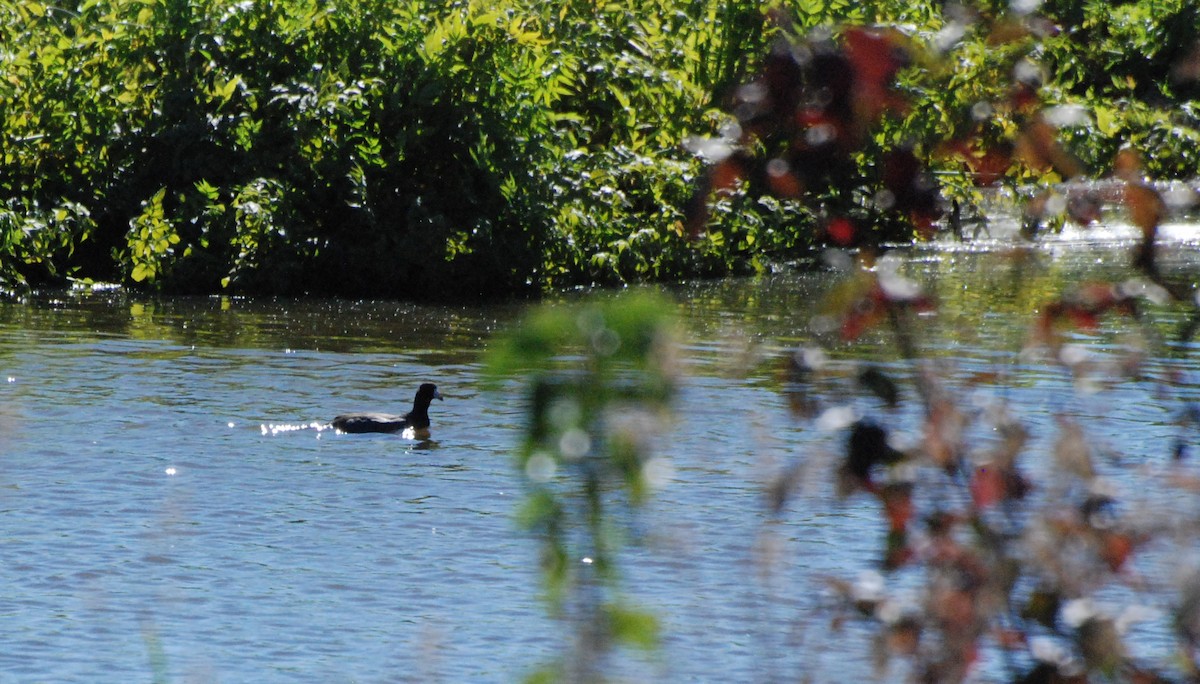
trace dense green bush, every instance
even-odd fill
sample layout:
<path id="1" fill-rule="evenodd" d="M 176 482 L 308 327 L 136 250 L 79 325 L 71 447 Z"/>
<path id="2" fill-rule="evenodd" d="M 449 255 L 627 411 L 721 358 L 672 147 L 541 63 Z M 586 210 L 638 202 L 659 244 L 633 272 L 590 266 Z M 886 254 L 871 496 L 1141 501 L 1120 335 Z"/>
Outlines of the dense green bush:
<path id="1" fill-rule="evenodd" d="M 423 298 L 510 293 L 570 285 L 732 273 L 805 254 L 819 236 L 825 201 L 868 206 L 884 155 L 902 145 L 941 175 L 947 197 L 971 201 L 970 184 L 940 152 L 944 142 L 969 135 L 1010 143 L 1020 122 L 1001 106 L 981 122 L 978 105 L 1003 101 L 1016 64 L 1037 59 L 1048 77 L 1037 93 L 1046 104 L 1081 103 L 1089 113 L 1087 124 L 1060 131 L 1067 146 L 1095 173 L 1105 172 L 1117 147 L 1130 144 L 1146 149 L 1150 173 L 1191 177 L 1200 161 L 1192 37 L 1197 19 L 1190 3 L 1109 3 L 1062 0 L 1045 4 L 1043 30 L 999 31 L 996 27 L 1031 23 L 1030 16 L 1007 17 L 1008 2 L 981 3 L 974 16 L 944 15 L 940 3 L 793 0 L 767 10 L 751 1 L 568 3 L 312 0 L 79 0 L 55 4 L 0 2 L 0 285 L 10 288 L 78 278 L 121 282 L 170 291 L 302 292 Z M 875 22 L 899 26 L 911 42 L 911 61 L 896 83 L 910 109 L 882 119 L 852 161 L 862 184 L 807 198 L 777 199 L 740 187 L 714 199 L 703 230 L 690 230 L 684 212 L 704 165 L 684 143 L 690 136 L 716 136 L 728 123 L 739 85 L 754 77 L 777 36 L 801 37 L 818 28 Z M 1005 176 L 1014 183 L 1032 177 L 1015 166 Z"/>
<path id="2" fill-rule="evenodd" d="M 693 256 L 673 223 L 697 163 L 677 146 L 687 126 L 722 80 L 736 80 L 742 50 L 761 29 L 761 14 L 749 4 L 710 3 L 661 11 L 658 4 L 545 6 L 519 2 L 195 2 L 110 0 L 62 6 L 7 2 L 3 7 L 0 95 L 6 144 L 0 182 L 5 283 L 41 282 L 66 275 L 133 282 L 171 290 L 209 291 L 224 286 L 248 291 L 366 293 L 416 297 L 508 292 L 573 282 L 671 275 L 713 257 Z"/>
<path id="3" fill-rule="evenodd" d="M 73 242 L 88 240 L 80 274 L 102 278 L 118 277 L 167 287 L 206 290 L 225 284 L 266 291 L 329 290 L 420 294 L 422 289 L 482 286 L 484 277 L 503 289 L 535 267 L 542 251 L 539 225 L 518 225 L 520 217 L 504 210 L 503 181 L 532 174 L 545 115 L 529 102 L 527 89 L 540 79 L 532 55 L 521 46 L 537 37 L 501 16 L 462 8 L 438 20 L 422 18 L 420 4 L 352 3 L 337 8 L 301 3 L 83 3 L 72 12 L 20 5 L 21 44 L 29 50 L 8 61 L 13 105 L 5 116 L 8 129 L 27 141 L 6 164 L 2 190 L 31 204 L 60 196 L 92 209 L 93 222 Z M 495 263 L 497 235 L 504 234 L 503 266 Z"/>
<path id="4" fill-rule="evenodd" d="M 1148 173 L 1157 178 L 1193 178 L 1200 169 L 1200 121 L 1194 100 L 1200 93 L 1200 45 L 1195 40 L 1200 31 L 1200 7 L 1187 0 L 1142 0 L 1113 3 L 1090 0 L 1060 0 L 1049 2 L 1046 10 L 1063 19 L 1064 29 L 1044 42 L 1045 64 L 1064 100 L 1080 104 L 1093 114 L 1088 125 L 1071 132 L 1072 146 L 1096 173 L 1108 173 L 1116 151 L 1125 145 L 1144 150 Z"/>

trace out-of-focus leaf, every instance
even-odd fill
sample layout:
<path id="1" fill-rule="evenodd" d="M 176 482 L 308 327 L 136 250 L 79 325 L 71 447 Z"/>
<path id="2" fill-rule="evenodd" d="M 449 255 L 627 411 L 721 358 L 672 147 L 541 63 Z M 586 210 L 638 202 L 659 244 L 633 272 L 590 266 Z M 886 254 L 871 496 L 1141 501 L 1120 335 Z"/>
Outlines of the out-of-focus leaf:
<path id="1" fill-rule="evenodd" d="M 1125 188 L 1124 202 L 1129 211 L 1131 223 L 1140 228 L 1145 236 L 1150 236 L 1156 231 L 1162 220 L 1165 212 L 1165 205 L 1160 194 L 1151 186 L 1140 183 L 1128 183 Z"/>
<path id="2" fill-rule="evenodd" d="M 824 354 L 816 349 L 799 349 L 783 357 L 783 391 L 793 415 L 800 418 L 811 418 L 817 413 L 820 403 L 812 385 L 817 368 L 813 364 L 820 364 Z"/>
<path id="3" fill-rule="evenodd" d="M 1081 163 L 1059 143 L 1056 129 L 1039 116 L 1029 122 L 1018 137 L 1016 143 L 1016 155 L 1032 169 L 1043 172 L 1054 171 L 1064 180 L 1072 179 L 1082 174 L 1084 170 Z"/>
<path id="4" fill-rule="evenodd" d="M 897 72 L 907 64 L 910 58 L 906 38 L 898 31 L 861 28 L 855 27 L 844 32 L 845 52 L 855 76 L 854 102 L 857 119 L 854 123 L 857 128 L 864 130 L 875 123 L 885 111 L 905 109 L 906 103 L 891 87 Z"/>
<path id="5" fill-rule="evenodd" d="M 887 439 L 887 432 L 877 424 L 863 419 L 851 426 L 847 441 L 847 451 L 842 468 L 859 486 L 870 491 L 877 491 L 877 487 L 872 478 L 874 470 L 879 466 L 894 464 L 903 459 L 905 454 L 891 446 Z"/>
<path id="6" fill-rule="evenodd" d="M 886 643 L 888 650 L 892 653 L 904 656 L 912 656 L 916 654 L 920 646 L 922 631 L 922 623 L 914 617 L 905 616 L 888 626 L 886 634 Z"/>
<path id="7" fill-rule="evenodd" d="M 858 382 L 883 401 L 888 406 L 893 408 L 899 405 L 900 391 L 898 386 L 880 367 L 871 365 L 864 368 L 858 375 Z"/>
<path id="8" fill-rule="evenodd" d="M 934 229 L 933 224 L 941 215 L 939 196 L 936 184 L 910 148 L 899 148 L 884 155 L 882 184 L 888 194 L 887 198 L 890 203 L 890 208 L 908 217 L 924 238 L 931 237 Z"/>
<path id="9" fill-rule="evenodd" d="M 1120 572 L 1136 548 L 1136 540 L 1131 534 L 1113 531 L 1102 531 L 1099 537 L 1101 557 L 1113 572 Z"/>
<path id="10" fill-rule="evenodd" d="M 1081 654 L 1089 670 L 1096 671 L 1106 674 L 1114 674 L 1123 659 L 1125 651 L 1115 624 L 1111 619 L 1095 615 L 1083 622 L 1077 629 L 1076 640 Z"/>
<path id="11" fill-rule="evenodd" d="M 908 533 L 902 530 L 892 530 L 887 535 L 883 561 L 882 565 L 885 570 L 891 571 L 903 567 L 913 560 L 915 556 L 915 552 L 909 544 Z"/>
<path id="12" fill-rule="evenodd" d="M 915 511 L 913 499 L 913 487 L 911 483 L 891 483 L 882 488 L 879 495 L 884 507 L 884 511 L 889 525 L 890 530 L 898 532 L 906 531 Z"/>
<path id="13" fill-rule="evenodd" d="M 998 468 L 981 465 L 973 472 L 970 484 L 970 490 L 974 504 L 980 508 L 986 508 L 1002 500 L 1004 491 L 1002 474 Z"/>
<path id="14" fill-rule="evenodd" d="M 768 484 L 767 491 L 768 506 L 772 513 L 777 515 L 781 513 L 791 497 L 792 493 L 799 485 L 804 472 L 803 464 L 795 463 L 785 469 Z"/>
<path id="15" fill-rule="evenodd" d="M 1095 477 L 1095 469 L 1092 462 L 1092 449 L 1085 436 L 1081 426 L 1075 421 L 1065 416 L 1058 416 L 1057 421 L 1059 432 L 1053 447 L 1054 462 L 1057 468 L 1064 473 L 1070 474 L 1085 480 L 1090 480 Z"/>
<path id="16" fill-rule="evenodd" d="M 1062 604 L 1062 596 L 1056 591 L 1043 588 L 1032 592 L 1020 612 L 1021 617 L 1032 620 L 1050 629 L 1054 629 L 1058 619 L 1059 610 Z"/>
<path id="17" fill-rule="evenodd" d="M 824 232 L 829 241 L 838 246 L 847 247 L 857 244 L 863 234 L 856 222 L 846 217 L 834 217 L 825 223 Z"/>
<path id="18" fill-rule="evenodd" d="M 613 637 L 622 643 L 643 649 L 650 650 L 657 647 L 661 639 L 661 627 L 656 617 L 650 613 L 639 611 L 623 606 L 609 604 L 605 609 L 605 615 L 610 626 Z"/>
<path id="19" fill-rule="evenodd" d="M 1086 227 L 1100 221 L 1102 217 L 1103 201 L 1095 192 L 1072 193 L 1068 198 L 1067 205 L 1067 217 L 1077 225 Z"/>

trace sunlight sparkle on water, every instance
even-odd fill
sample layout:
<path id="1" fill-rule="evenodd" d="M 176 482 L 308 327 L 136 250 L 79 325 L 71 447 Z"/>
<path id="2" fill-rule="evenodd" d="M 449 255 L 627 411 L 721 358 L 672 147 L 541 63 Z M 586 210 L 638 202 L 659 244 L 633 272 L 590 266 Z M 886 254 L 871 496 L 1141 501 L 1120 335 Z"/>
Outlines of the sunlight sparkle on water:
<path id="1" fill-rule="evenodd" d="M 319 433 L 328 428 L 328 425 L 313 420 L 312 422 L 303 424 L 260 424 L 261 434 L 274 436 L 283 433 L 308 429 L 313 429 Z M 229 427 L 233 427 L 232 422 Z"/>

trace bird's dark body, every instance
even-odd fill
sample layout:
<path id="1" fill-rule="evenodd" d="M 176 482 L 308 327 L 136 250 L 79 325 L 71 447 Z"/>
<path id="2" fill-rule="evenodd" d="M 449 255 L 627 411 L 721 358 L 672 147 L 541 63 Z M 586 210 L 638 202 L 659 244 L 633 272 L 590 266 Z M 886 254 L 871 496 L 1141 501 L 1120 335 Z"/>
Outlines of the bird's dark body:
<path id="1" fill-rule="evenodd" d="M 404 415 L 400 415 L 372 412 L 365 412 L 339 415 L 332 420 L 331 425 L 340 432 L 351 433 L 392 433 L 412 430 L 416 438 L 427 439 L 429 435 L 430 419 L 428 413 L 429 405 L 434 398 L 441 399 L 441 395 L 434 384 L 426 383 L 420 386 L 414 399 L 413 409 Z"/>

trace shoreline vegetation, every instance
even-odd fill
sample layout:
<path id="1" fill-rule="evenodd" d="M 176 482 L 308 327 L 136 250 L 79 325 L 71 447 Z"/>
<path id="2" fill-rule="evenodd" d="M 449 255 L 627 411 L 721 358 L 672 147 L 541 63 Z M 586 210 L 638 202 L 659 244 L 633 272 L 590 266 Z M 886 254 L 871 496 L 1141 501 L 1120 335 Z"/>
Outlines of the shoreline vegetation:
<path id="1" fill-rule="evenodd" d="M 1033 231 L 1097 217 L 1090 199 L 1077 206 L 1052 190 L 1064 181 L 1134 174 L 1117 166 L 1121 150 L 1139 152 L 1138 174 L 1164 181 L 1192 181 L 1200 168 L 1199 12 L 1183 0 L 1110 3 L 1087 0 L 949 5 L 938 2 L 792 2 L 768 8 L 745 0 L 684 3 L 385 2 L 381 0 L 241 2 L 88 1 L 0 4 L 0 135 L 0 287 L 9 292 L 76 281 L 114 283 L 165 293 L 306 294 L 428 300 L 527 295 L 568 287 L 754 273 L 773 263 L 809 257 L 827 243 L 856 247 L 919 239 L 976 216 L 985 188 L 1049 188 L 1028 201 L 1025 220 Z M 791 121 L 771 121 L 784 110 L 766 101 L 786 64 L 808 102 L 789 102 Z M 1172 196 L 1190 207 L 1193 188 Z M 833 147 L 811 136 L 837 132 Z M 800 152 L 795 135 L 811 137 Z"/>

